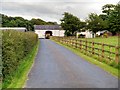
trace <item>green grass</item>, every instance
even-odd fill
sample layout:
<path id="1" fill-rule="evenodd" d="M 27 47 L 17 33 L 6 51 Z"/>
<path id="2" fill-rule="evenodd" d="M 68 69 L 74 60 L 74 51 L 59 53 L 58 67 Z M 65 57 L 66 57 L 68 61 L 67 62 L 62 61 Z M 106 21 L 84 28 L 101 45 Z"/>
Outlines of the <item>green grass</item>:
<path id="1" fill-rule="evenodd" d="M 33 49 L 32 52 L 28 54 L 26 58 L 24 58 L 23 63 L 22 61 L 20 65 L 17 70 L 18 71 L 16 71 L 13 73 L 14 77 L 12 80 L 11 84 L 8 85 L 5 81 L 3 84 L 3 88 L 23 88 L 24 85 L 27 79 L 27 77 L 32 65 L 33 65 L 35 57 L 37 53 L 39 44 L 39 40 L 37 44 Z"/>
<path id="2" fill-rule="evenodd" d="M 81 57 L 85 60 L 101 68 L 111 74 L 115 76 L 116 77 L 118 77 L 118 69 L 110 66 L 95 59 L 85 55 L 78 50 L 80 49 L 76 49 L 72 47 L 68 46 L 66 45 L 68 44 L 62 44 L 58 42 L 55 41 L 56 43 L 65 47 L 73 52 Z M 53 39 L 53 41 L 54 41 L 54 40 Z"/>
<path id="3" fill-rule="evenodd" d="M 110 36 L 112 37 L 104 38 L 106 37 L 102 37 L 90 38 L 79 38 L 80 40 L 84 40 L 96 42 L 101 43 L 112 45 L 116 46 L 117 44 L 118 46 L 118 36 Z"/>

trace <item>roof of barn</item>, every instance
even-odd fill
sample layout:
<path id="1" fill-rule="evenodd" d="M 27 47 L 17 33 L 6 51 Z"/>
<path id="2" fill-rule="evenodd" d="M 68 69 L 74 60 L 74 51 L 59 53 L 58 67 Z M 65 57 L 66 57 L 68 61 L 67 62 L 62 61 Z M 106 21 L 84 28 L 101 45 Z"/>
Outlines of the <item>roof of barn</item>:
<path id="1" fill-rule="evenodd" d="M 28 30 L 24 27 L 0 27 L 0 30 L 13 30 L 22 31 L 26 31 Z"/>

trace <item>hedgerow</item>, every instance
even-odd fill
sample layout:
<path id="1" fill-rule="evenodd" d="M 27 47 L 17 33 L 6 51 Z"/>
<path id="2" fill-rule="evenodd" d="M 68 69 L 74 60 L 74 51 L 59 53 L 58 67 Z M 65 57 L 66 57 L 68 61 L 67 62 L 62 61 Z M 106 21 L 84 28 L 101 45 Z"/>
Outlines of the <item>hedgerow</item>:
<path id="1" fill-rule="evenodd" d="M 6 79 L 9 84 L 12 79 L 12 74 L 16 69 L 17 71 L 17 68 L 22 60 L 23 60 L 25 59 L 22 59 L 26 57 L 28 53 L 30 53 L 34 46 L 37 44 L 38 38 L 37 34 L 36 34 L 32 32 L 23 32 L 12 30 L 5 30 L 7 31 L 3 31 L 2 40 L 2 60 L 3 66 L 2 70 L 3 78 L 3 83 L 4 81 L 5 83 Z"/>

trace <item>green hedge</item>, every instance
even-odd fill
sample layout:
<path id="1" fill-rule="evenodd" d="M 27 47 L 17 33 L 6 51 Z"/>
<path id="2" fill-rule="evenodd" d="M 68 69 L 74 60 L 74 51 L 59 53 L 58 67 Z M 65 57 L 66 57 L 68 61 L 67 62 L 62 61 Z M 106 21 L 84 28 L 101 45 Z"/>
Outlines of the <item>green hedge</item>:
<path id="1" fill-rule="evenodd" d="M 20 63 L 21 61 L 22 63 L 23 58 L 25 58 L 28 53 L 30 53 L 34 46 L 37 44 L 38 38 L 37 34 L 36 34 L 32 32 L 23 32 L 11 30 L 5 30 L 7 31 L 3 31 L 2 40 L 2 60 L 3 66 L 2 70 L 3 78 L 3 83 L 6 79 L 8 83 L 9 82 L 12 80 L 12 74 L 17 68 L 17 67 Z"/>

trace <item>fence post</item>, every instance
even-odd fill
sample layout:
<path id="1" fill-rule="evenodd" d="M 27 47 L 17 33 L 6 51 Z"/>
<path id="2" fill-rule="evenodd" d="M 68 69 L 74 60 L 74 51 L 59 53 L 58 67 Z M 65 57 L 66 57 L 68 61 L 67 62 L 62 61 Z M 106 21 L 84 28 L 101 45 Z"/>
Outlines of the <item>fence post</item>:
<path id="1" fill-rule="evenodd" d="M 75 39 L 74 37 L 73 43 L 73 47 L 76 48 Z"/>
<path id="2" fill-rule="evenodd" d="M 67 36 L 66 38 L 66 46 L 67 44 Z"/>
<path id="3" fill-rule="evenodd" d="M 60 39 L 60 43 L 62 43 L 61 38 L 58 39 Z"/>
<path id="4" fill-rule="evenodd" d="M 102 57 L 104 60 L 104 43 L 102 43 Z"/>
<path id="5" fill-rule="evenodd" d="M 119 47 L 117 46 L 114 48 L 116 49 L 115 56 L 115 61 L 118 65 L 119 61 Z"/>
<path id="6" fill-rule="evenodd" d="M 76 40 L 76 49 L 77 47 L 77 38 Z"/>
<path id="7" fill-rule="evenodd" d="M 68 46 L 72 45 L 70 43 L 71 38 L 69 38 Z"/>
<path id="8" fill-rule="evenodd" d="M 59 37 L 57 37 L 57 42 L 59 42 Z"/>
<path id="9" fill-rule="evenodd" d="M 73 49 L 74 47 L 74 37 L 72 43 L 73 41 Z"/>
<path id="10" fill-rule="evenodd" d="M 67 47 L 68 45 L 68 37 L 67 39 Z"/>
<path id="11" fill-rule="evenodd" d="M 62 43 L 63 45 L 63 39 L 64 37 L 61 38 Z"/>
<path id="12" fill-rule="evenodd" d="M 87 56 L 87 40 L 86 39 L 85 44 L 86 48 L 85 46 L 86 54 Z"/>
<path id="13" fill-rule="evenodd" d="M 69 46 L 71 46 L 71 36 L 69 39 Z"/>
<path id="14" fill-rule="evenodd" d="M 64 38 L 66 37 L 62 38 L 63 43 L 64 45 L 65 39 Z"/>
<path id="15" fill-rule="evenodd" d="M 64 44 L 66 44 L 66 36 L 64 39 Z"/>
<path id="16" fill-rule="evenodd" d="M 72 47 L 74 47 L 74 46 L 73 43 L 74 45 L 73 41 L 74 41 L 72 37 Z"/>
<path id="17" fill-rule="evenodd" d="M 92 53 L 94 56 L 94 42 L 92 42 Z"/>
<path id="18" fill-rule="evenodd" d="M 61 37 L 59 39 L 61 44 Z"/>
<path id="19" fill-rule="evenodd" d="M 63 39 L 64 45 L 65 43 L 65 36 Z"/>
<path id="20" fill-rule="evenodd" d="M 60 38 L 60 42 L 62 43 L 62 38 Z"/>
<path id="21" fill-rule="evenodd" d="M 67 46 L 69 46 L 69 36 L 67 39 Z"/>
<path id="22" fill-rule="evenodd" d="M 80 41 L 80 51 L 81 49 L 81 39 Z"/>
<path id="23" fill-rule="evenodd" d="M 111 55 L 111 50 L 112 52 L 111 48 L 112 49 L 109 45 L 109 60 L 111 60 L 111 56 L 110 58 Z"/>

